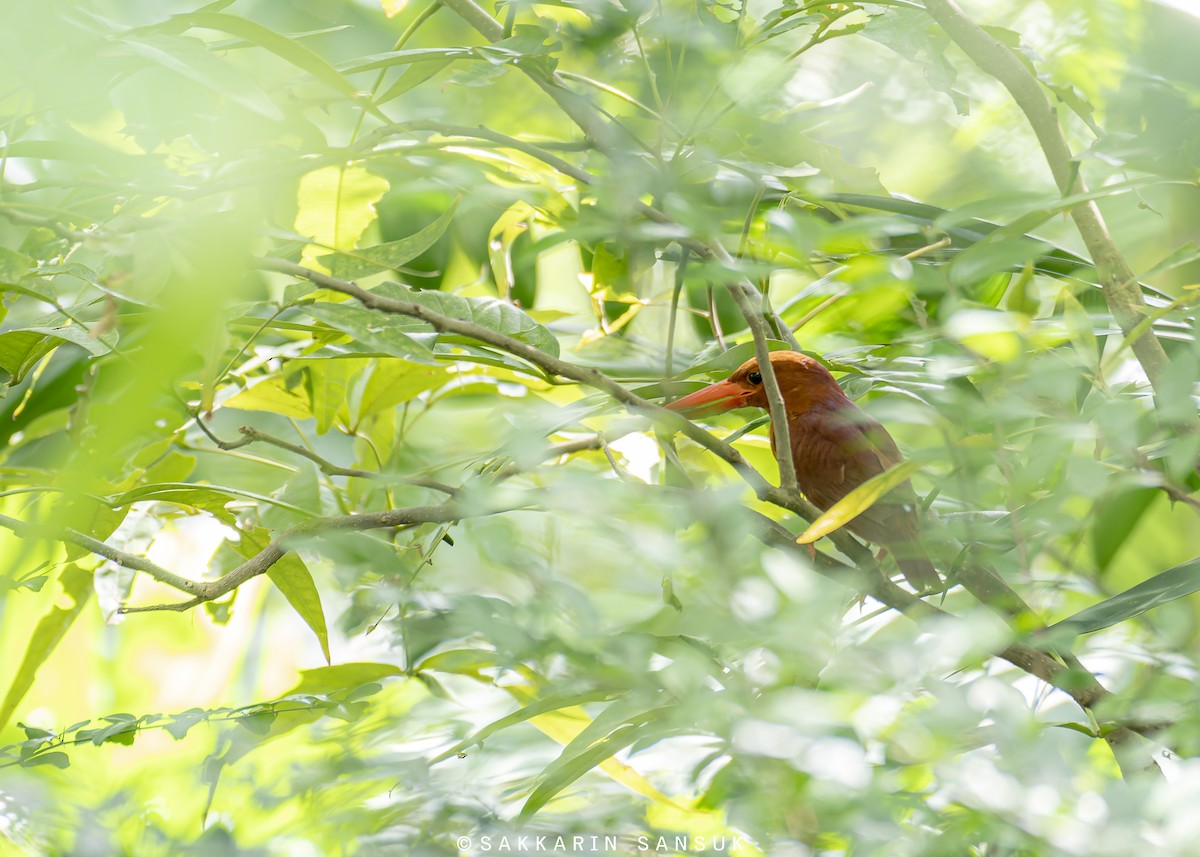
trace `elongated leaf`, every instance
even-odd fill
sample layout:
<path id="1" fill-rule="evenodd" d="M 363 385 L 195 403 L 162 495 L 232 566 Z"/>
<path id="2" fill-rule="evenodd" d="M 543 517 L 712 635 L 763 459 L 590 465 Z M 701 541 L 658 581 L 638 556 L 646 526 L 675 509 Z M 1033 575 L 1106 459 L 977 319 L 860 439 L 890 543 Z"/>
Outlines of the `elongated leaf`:
<path id="1" fill-rule="evenodd" d="M 210 512 L 226 522 L 232 522 L 233 518 L 223 506 L 234 499 L 248 499 L 296 512 L 306 518 L 314 517 L 310 511 L 278 499 L 253 492 L 225 486 L 202 485 L 189 483 L 157 483 L 138 487 L 111 497 L 108 502 L 116 509 L 139 501 L 154 500 L 160 502 L 170 502 Z"/>
<path id="2" fill-rule="evenodd" d="M 597 739 L 593 734 L 593 727 L 600 723 L 599 719 L 563 749 L 562 754 L 543 771 L 539 778 L 539 783 L 522 808 L 520 818 L 529 818 L 556 795 L 573 782 L 643 736 L 652 727 L 660 716 L 676 706 L 670 705 L 635 714 L 627 718 Z"/>
<path id="3" fill-rule="evenodd" d="M 362 395 L 357 422 L 397 405 L 411 400 L 423 392 L 441 387 L 453 377 L 442 367 L 414 363 L 402 360 L 381 360 L 371 371 Z"/>
<path id="4" fill-rule="evenodd" d="M 274 120 L 283 120 L 284 114 L 265 92 L 249 77 L 223 59 L 210 52 L 203 42 L 194 38 L 144 34 L 135 39 L 127 39 L 124 43 L 129 51 L 157 63 L 163 67 L 194 81 L 220 95 L 240 104 L 253 112 Z"/>
<path id="5" fill-rule="evenodd" d="M 80 346 L 92 354 L 98 356 L 110 353 L 115 337 L 111 334 L 93 338 L 80 328 L 73 327 L 33 327 L 10 330 L 0 335 L 0 368 L 10 374 L 9 384 L 16 384 L 48 353 L 66 342 Z"/>
<path id="6" fill-rule="evenodd" d="M 956 284 L 965 285 L 987 277 L 998 271 L 1018 269 L 1027 263 L 1045 254 L 1051 247 L 1048 243 L 1028 237 L 1019 237 L 1015 239 L 982 241 L 970 247 L 954 258 L 948 269 L 950 280 Z"/>
<path id="7" fill-rule="evenodd" d="M 432 60 L 415 64 L 403 72 L 397 80 L 381 95 L 374 101 L 378 105 L 384 104 L 410 91 L 431 78 L 448 66 L 455 60 L 451 57 L 443 57 Z"/>
<path id="8" fill-rule="evenodd" d="M 283 35 L 252 21 L 234 15 L 202 11 L 176 16 L 172 20 L 181 20 L 192 26 L 221 31 L 237 37 L 263 48 L 291 64 L 305 71 L 350 98 L 355 98 L 357 89 L 331 65 L 320 56 L 307 47 Z"/>
<path id="9" fill-rule="evenodd" d="M 267 571 L 269 577 L 297 613 L 312 630 L 317 638 L 326 662 L 331 664 L 328 631 L 319 592 L 311 574 L 302 560 L 293 553 L 288 553 Z"/>
<path id="10" fill-rule="evenodd" d="M 592 702 L 601 702 L 612 698 L 613 693 L 605 691 L 560 696 L 550 696 L 531 703 L 510 714 L 496 720 L 439 754 L 428 762 L 431 766 L 483 743 L 485 739 L 502 730 L 547 713 Z"/>
<path id="11" fill-rule="evenodd" d="M 798 544 L 809 544 L 843 526 L 868 509 L 884 495 L 902 483 L 922 467 L 919 463 L 912 461 L 903 461 L 861 484 L 836 503 L 809 526 L 803 534 L 796 539 Z"/>
<path id="12" fill-rule="evenodd" d="M 354 662 L 300 671 L 302 680 L 282 697 L 300 694 L 318 694 L 325 695 L 344 690 L 350 690 L 391 677 L 398 677 L 404 675 L 404 670 L 391 664 L 368 662 Z"/>
<path id="13" fill-rule="evenodd" d="M 1049 627 L 1045 633 L 1052 636 L 1057 632 L 1078 635 L 1090 633 L 1118 624 L 1156 607 L 1200 591 L 1200 556 L 1161 573 L 1115 596 L 1111 597 Z"/>
<path id="14" fill-rule="evenodd" d="M 64 568 L 61 577 L 63 592 L 72 601 L 68 607 L 52 607 L 38 623 L 28 643 L 25 653 L 0 707 L 0 728 L 6 724 L 31 686 L 38 670 L 59 644 L 90 598 L 92 591 L 92 575 L 72 563 Z"/>
<path id="15" fill-rule="evenodd" d="M 318 257 L 318 261 L 327 267 L 334 276 L 345 279 L 353 279 L 384 270 L 399 268 L 424 252 L 442 236 L 452 221 L 457 207 L 457 201 L 432 223 L 412 235 L 399 240 Z"/>
<path id="16" fill-rule="evenodd" d="M 359 58 L 340 67 L 342 73 L 353 74 L 377 69 L 422 62 L 441 61 L 456 59 L 476 59 L 480 58 L 471 47 L 451 47 L 449 48 L 427 48 L 404 50 L 373 55 Z"/>
<path id="17" fill-rule="evenodd" d="M 1099 569 L 1105 571 L 1159 493 L 1158 488 L 1142 487 L 1124 491 L 1118 494 L 1104 497 L 1098 501 L 1093 515 L 1092 536 L 1092 549 L 1094 558 Z"/>
<path id="18" fill-rule="evenodd" d="M 331 661 L 327 626 L 319 593 L 312 576 L 306 565 L 293 551 L 289 551 L 267 571 L 268 576 L 292 607 L 316 635 L 327 664 Z M 264 527 L 251 530 L 243 530 L 241 540 L 233 549 L 247 560 L 257 554 L 270 543 L 270 534 Z"/>
<path id="19" fill-rule="evenodd" d="M 222 403 L 221 407 L 255 411 L 266 411 L 297 419 L 307 419 L 313 416 L 308 398 L 303 388 L 289 389 L 285 379 L 278 376 L 266 378 L 226 400 Z"/>

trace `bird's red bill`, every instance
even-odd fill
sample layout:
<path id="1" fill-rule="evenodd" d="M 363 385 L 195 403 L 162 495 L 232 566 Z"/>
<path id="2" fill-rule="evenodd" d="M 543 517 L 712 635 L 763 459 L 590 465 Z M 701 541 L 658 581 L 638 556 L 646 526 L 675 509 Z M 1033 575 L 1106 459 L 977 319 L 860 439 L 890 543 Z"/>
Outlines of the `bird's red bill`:
<path id="1" fill-rule="evenodd" d="M 722 412 L 744 406 L 752 392 L 737 384 L 727 380 L 710 385 L 665 406 L 669 409 L 679 411 L 686 411 L 708 406 L 705 410 L 711 413 Z"/>

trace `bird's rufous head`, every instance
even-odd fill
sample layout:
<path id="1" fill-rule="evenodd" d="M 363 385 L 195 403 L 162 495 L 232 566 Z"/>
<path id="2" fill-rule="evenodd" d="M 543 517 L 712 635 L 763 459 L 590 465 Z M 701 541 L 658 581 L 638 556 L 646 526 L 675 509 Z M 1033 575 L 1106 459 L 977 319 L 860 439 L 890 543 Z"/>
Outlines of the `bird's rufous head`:
<path id="1" fill-rule="evenodd" d="M 829 371 L 817 360 L 796 351 L 776 351 L 771 354 L 771 363 L 783 397 L 786 409 L 791 413 L 803 412 L 817 402 L 830 396 L 845 397 Z M 706 387 L 667 405 L 670 410 L 685 411 L 703 407 L 708 412 L 722 412 L 742 407 L 768 408 L 767 395 L 757 359 L 751 359 L 738 368 L 729 378 Z"/>

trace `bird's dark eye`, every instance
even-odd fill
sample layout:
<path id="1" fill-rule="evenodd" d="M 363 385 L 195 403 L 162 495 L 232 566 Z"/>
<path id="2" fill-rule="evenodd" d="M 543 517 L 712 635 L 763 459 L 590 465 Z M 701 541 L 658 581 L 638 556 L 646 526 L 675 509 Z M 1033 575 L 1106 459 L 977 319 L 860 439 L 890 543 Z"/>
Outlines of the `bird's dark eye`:
<path id="1" fill-rule="evenodd" d="M 761 373 L 757 372 L 752 372 L 747 375 L 747 378 L 752 384 L 757 385 L 762 383 L 762 377 Z"/>

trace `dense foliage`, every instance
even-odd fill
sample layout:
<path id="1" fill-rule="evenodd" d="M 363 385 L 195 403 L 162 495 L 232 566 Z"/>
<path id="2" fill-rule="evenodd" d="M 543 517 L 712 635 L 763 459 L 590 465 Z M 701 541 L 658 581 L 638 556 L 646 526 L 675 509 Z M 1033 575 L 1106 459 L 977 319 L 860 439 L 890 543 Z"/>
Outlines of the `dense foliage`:
<path id="1" fill-rule="evenodd" d="M 350 2 L 11 0 L 0 8 L 0 337 L 1 763 L 0 848 L 29 854 L 444 854 L 500 852 L 504 836 L 546 835 L 566 853 L 1113 855 L 1194 853 L 1200 719 L 1196 693 L 1200 546 L 1196 225 L 1200 202 L 1200 20 L 1180 3 L 1122 0 L 867 3 L 560 0 L 479 7 L 469 0 Z M 795 544 L 814 511 L 780 482 L 765 414 L 743 410 L 690 422 L 656 407 L 772 348 L 799 348 L 824 360 L 855 400 L 892 430 L 930 515 L 926 539 L 949 590 L 918 601 L 842 529 L 808 550 Z"/>

